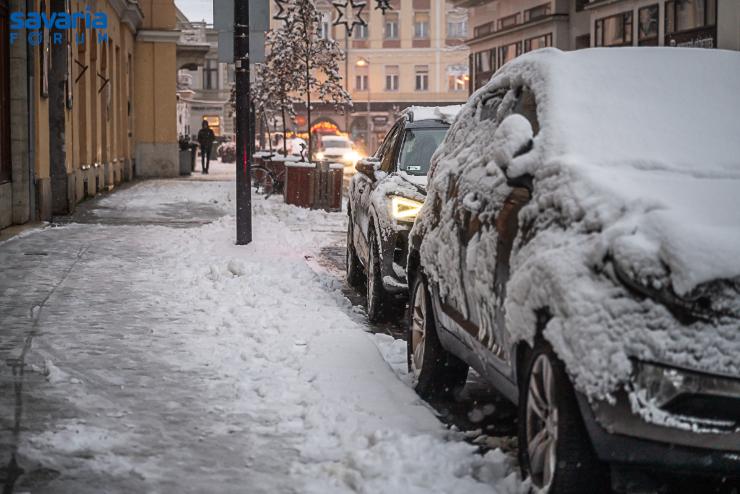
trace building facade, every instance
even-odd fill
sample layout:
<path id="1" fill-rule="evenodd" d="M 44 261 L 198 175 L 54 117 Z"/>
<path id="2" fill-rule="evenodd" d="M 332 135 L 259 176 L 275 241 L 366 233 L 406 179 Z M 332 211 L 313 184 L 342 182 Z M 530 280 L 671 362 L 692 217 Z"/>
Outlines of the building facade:
<path id="1" fill-rule="evenodd" d="M 0 0 L 0 174 L 0 228 L 36 220 L 49 220 L 53 215 L 71 212 L 78 202 L 135 176 L 174 176 L 178 171 L 176 132 L 175 128 L 174 5 L 172 1 L 142 0 Z M 11 29 L 7 16 L 9 12 L 84 13 L 88 11 L 105 15 L 107 21 L 104 28 L 80 21 L 76 27 L 66 30 Z M 145 114 L 139 118 L 138 108 Z"/>
<path id="2" fill-rule="evenodd" d="M 177 93 L 178 107 L 178 134 L 195 138 L 204 120 L 208 121 L 215 134 L 229 138 L 234 137 L 234 113 L 230 102 L 231 92 L 235 82 L 234 64 L 224 63 L 218 61 L 218 32 L 210 25 L 203 22 L 190 22 L 182 13 L 178 11 L 178 28 L 181 32 L 181 48 L 189 44 L 191 53 L 198 45 L 206 48 L 197 59 L 190 56 L 187 62 L 179 64 Z"/>
<path id="3" fill-rule="evenodd" d="M 362 11 L 367 27 L 355 27 L 352 36 L 346 36 L 344 25 L 332 26 L 337 11 L 329 0 L 317 0 L 317 5 L 323 16 L 322 33 L 337 40 L 346 54 L 346 59 L 340 67 L 340 72 L 354 103 L 353 111 L 340 116 L 331 105 L 312 104 L 312 128 L 327 132 L 346 132 L 359 147 L 368 151 L 374 151 L 403 109 L 412 105 L 441 105 L 460 104 L 466 101 L 468 93 L 468 48 L 464 42 L 468 35 L 468 9 L 454 6 L 446 0 L 392 0 L 388 3 L 393 7 L 384 14 L 371 3 Z M 299 105 L 293 131 L 304 133 L 307 126 L 305 110 Z M 274 28 L 280 21 L 272 21 Z"/>
<path id="4" fill-rule="evenodd" d="M 470 48 L 471 91 L 483 86 L 499 67 L 519 55 L 535 49 L 552 46 L 564 50 L 571 50 L 592 47 L 644 46 L 684 46 L 740 50 L 740 3 L 735 0 L 478 0 L 452 0 L 455 5 L 468 8 L 473 19 L 472 36 L 466 41 Z"/>

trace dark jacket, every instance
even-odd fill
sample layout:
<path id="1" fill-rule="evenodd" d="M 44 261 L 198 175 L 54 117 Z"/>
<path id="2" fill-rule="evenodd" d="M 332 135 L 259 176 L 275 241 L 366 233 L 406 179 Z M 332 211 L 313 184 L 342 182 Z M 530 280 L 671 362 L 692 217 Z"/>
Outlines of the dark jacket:
<path id="1" fill-rule="evenodd" d="M 201 147 L 208 149 L 212 144 L 215 140 L 215 135 L 212 129 L 208 128 L 201 128 L 198 133 L 197 139 Z"/>

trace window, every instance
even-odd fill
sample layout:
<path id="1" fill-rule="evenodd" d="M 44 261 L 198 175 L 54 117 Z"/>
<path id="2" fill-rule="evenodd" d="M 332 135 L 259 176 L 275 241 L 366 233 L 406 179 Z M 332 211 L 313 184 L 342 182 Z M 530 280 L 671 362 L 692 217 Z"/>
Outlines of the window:
<path id="1" fill-rule="evenodd" d="M 355 89 L 358 91 L 367 91 L 369 86 L 368 83 L 368 75 L 366 74 L 359 74 L 361 75 L 356 75 L 355 80 Z"/>
<path id="2" fill-rule="evenodd" d="M 493 55 L 493 50 L 486 50 L 488 51 L 479 52 L 475 54 L 475 62 L 476 72 L 482 72 L 484 73 L 492 71 L 494 66 Z"/>
<path id="3" fill-rule="evenodd" d="M 10 107 L 9 87 L 10 81 L 9 74 L 10 70 L 9 65 L 9 42 L 8 15 L 7 4 L 5 0 L 0 0 L 0 183 L 8 182 L 11 178 L 10 145 L 10 128 L 9 121 Z"/>
<path id="4" fill-rule="evenodd" d="M 425 12 L 418 12 L 414 14 L 414 37 L 417 39 L 427 39 L 429 36 L 429 13 Z"/>
<path id="5" fill-rule="evenodd" d="M 320 16 L 321 18 L 319 26 L 318 37 L 325 39 L 331 39 L 331 14 L 327 12 L 320 12 Z"/>
<path id="6" fill-rule="evenodd" d="M 398 91 L 399 87 L 399 66 L 396 65 L 392 66 L 385 66 L 385 91 Z"/>
<path id="7" fill-rule="evenodd" d="M 415 73 L 416 74 L 415 81 L 415 87 L 416 91 L 428 91 L 429 87 L 428 86 L 429 81 L 428 70 L 428 66 L 415 66 Z"/>
<path id="8" fill-rule="evenodd" d="M 632 33 L 633 15 L 631 10 L 630 11 L 597 20 L 595 26 L 595 46 L 623 46 L 632 44 Z"/>
<path id="9" fill-rule="evenodd" d="M 524 45 L 524 52 L 527 52 L 538 49 L 552 46 L 552 34 L 550 33 L 548 34 L 532 38 L 525 40 Z"/>
<path id="10" fill-rule="evenodd" d="M 398 13 L 387 13 L 385 16 L 385 23 L 384 38 L 392 40 L 399 39 L 399 28 Z"/>
<path id="11" fill-rule="evenodd" d="M 490 22 L 474 27 L 474 37 L 476 38 L 485 36 L 494 32 L 495 31 L 493 22 Z"/>
<path id="12" fill-rule="evenodd" d="M 524 22 L 533 21 L 550 15 L 550 5 L 551 4 L 547 3 L 542 5 L 529 9 L 524 12 Z"/>
<path id="13" fill-rule="evenodd" d="M 366 25 L 355 25 L 353 35 L 355 39 L 362 40 L 366 40 L 368 37 L 368 26 Z"/>
<path id="14" fill-rule="evenodd" d="M 680 32 L 710 26 L 716 25 L 717 13 L 717 0 L 671 0 L 666 3 L 666 34 Z"/>
<path id="15" fill-rule="evenodd" d="M 448 75 L 448 92 L 458 92 L 467 91 L 468 87 L 469 76 L 465 75 Z"/>
<path id="16" fill-rule="evenodd" d="M 213 59 L 207 59 L 205 64 L 203 68 L 203 88 L 209 90 L 218 89 L 218 61 Z"/>
<path id="17" fill-rule="evenodd" d="M 398 169 L 411 175 L 424 176 L 427 174 L 430 164 L 432 156 L 444 139 L 447 132 L 447 128 L 429 128 L 427 129 L 420 129 L 406 130 L 398 162 Z"/>
<path id="18" fill-rule="evenodd" d="M 521 42 L 516 42 L 500 47 L 499 50 L 499 67 L 512 60 L 521 54 Z"/>
<path id="19" fill-rule="evenodd" d="M 468 32 L 468 24 L 466 20 L 461 21 L 447 22 L 447 39 L 462 39 L 467 38 Z"/>
<path id="20" fill-rule="evenodd" d="M 659 9 L 658 5 L 653 5 L 639 9 L 638 14 L 638 41 L 640 45 L 658 45 L 658 27 Z"/>
<path id="21" fill-rule="evenodd" d="M 515 26 L 519 24 L 519 13 L 504 17 L 498 20 L 498 29 L 504 29 L 509 28 Z"/>

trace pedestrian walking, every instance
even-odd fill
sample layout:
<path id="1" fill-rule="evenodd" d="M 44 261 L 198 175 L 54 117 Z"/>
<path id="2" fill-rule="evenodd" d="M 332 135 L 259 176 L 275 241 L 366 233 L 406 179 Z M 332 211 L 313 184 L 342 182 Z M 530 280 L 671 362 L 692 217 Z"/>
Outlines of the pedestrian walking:
<path id="1" fill-rule="evenodd" d="M 197 138 L 201 149 L 201 156 L 202 174 L 208 174 L 209 165 L 212 146 L 215 139 L 215 135 L 212 129 L 210 128 L 207 120 L 203 120 L 201 129 L 199 130 Z"/>

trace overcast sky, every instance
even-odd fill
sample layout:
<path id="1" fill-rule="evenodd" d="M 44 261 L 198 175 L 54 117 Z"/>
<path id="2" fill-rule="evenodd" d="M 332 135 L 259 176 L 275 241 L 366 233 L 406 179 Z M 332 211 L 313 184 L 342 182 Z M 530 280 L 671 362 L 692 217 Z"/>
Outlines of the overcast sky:
<path id="1" fill-rule="evenodd" d="M 208 24 L 213 22 L 213 0 L 176 0 L 175 2 L 177 6 L 186 16 L 191 21 L 201 21 L 205 20 Z"/>

